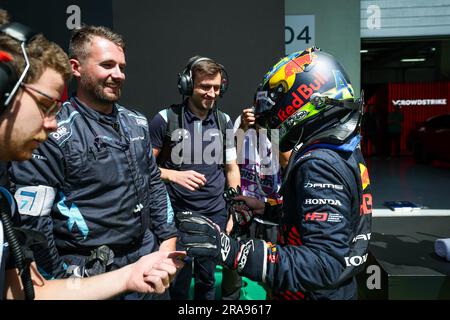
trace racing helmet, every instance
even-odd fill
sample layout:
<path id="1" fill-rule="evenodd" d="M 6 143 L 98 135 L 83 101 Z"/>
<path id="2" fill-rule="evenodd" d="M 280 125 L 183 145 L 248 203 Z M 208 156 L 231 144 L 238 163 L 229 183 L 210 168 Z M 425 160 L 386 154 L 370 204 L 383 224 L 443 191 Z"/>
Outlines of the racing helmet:
<path id="1" fill-rule="evenodd" d="M 280 150 L 284 151 L 292 148 L 302 136 L 306 137 L 323 128 L 328 128 L 342 119 L 354 110 L 358 110 L 361 106 L 360 100 L 355 102 L 355 95 L 348 76 L 341 64 L 331 55 L 324 52 L 318 48 L 314 47 L 301 51 L 295 52 L 283 58 L 270 69 L 265 75 L 255 94 L 255 111 L 256 123 L 261 127 L 268 129 L 278 129 Z"/>

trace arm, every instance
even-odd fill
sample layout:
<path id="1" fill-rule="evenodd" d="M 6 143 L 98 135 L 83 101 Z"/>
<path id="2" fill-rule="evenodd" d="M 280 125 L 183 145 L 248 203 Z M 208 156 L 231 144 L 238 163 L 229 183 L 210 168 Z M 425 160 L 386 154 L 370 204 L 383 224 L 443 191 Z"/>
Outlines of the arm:
<path id="1" fill-rule="evenodd" d="M 217 227 L 207 222 L 201 226 L 187 214 L 179 213 L 180 224 L 179 229 L 188 233 L 181 238 L 181 243 L 187 245 L 188 254 L 195 256 L 209 256 L 217 259 L 222 264 L 253 280 L 266 282 L 271 288 L 284 290 L 301 291 L 310 291 L 334 288 L 356 274 L 360 269 L 356 266 L 349 265 L 346 261 L 352 256 L 364 256 L 367 252 L 368 242 L 355 246 L 353 241 L 354 233 L 352 220 L 360 218 L 352 216 L 355 211 L 351 206 L 352 193 L 338 172 L 330 165 L 319 160 L 308 165 L 302 166 L 302 170 L 298 170 L 291 186 L 297 190 L 295 210 L 287 213 L 297 221 L 301 222 L 297 225 L 289 225 L 290 231 L 287 246 L 272 245 L 261 240 L 254 239 L 237 241 L 228 237 L 219 231 Z M 322 194 L 317 194 L 317 189 L 304 187 L 308 181 L 319 181 L 330 184 L 344 186 L 343 190 L 327 189 L 321 189 Z M 335 204 L 305 205 L 305 199 L 335 199 Z M 199 239 L 201 233 L 208 235 L 199 241 L 203 246 L 196 246 L 191 235 Z M 212 245 L 211 249 L 206 249 L 204 243 L 209 241 Z M 220 254 L 221 250 L 225 250 L 226 255 Z M 302 236 L 294 236 L 300 232 Z M 296 213 L 301 216 L 295 218 Z M 211 239 L 217 239 L 215 243 Z"/>
<path id="2" fill-rule="evenodd" d="M 240 186 L 240 171 L 236 161 L 235 160 L 230 163 L 225 164 L 226 177 L 226 181 L 228 186 L 237 189 L 237 186 Z M 229 216 L 226 227 L 225 233 L 230 234 L 233 229 L 234 221 L 233 223 L 233 218 L 232 214 L 229 214 Z"/>
<path id="3" fill-rule="evenodd" d="M 149 171 L 149 190 L 150 197 L 151 199 L 150 204 L 151 228 L 161 242 L 162 250 L 175 250 L 174 246 L 177 233 L 173 219 L 173 211 L 165 185 L 161 180 L 159 167 L 157 167 L 155 158 L 152 152 L 150 152 Z M 173 239 L 168 242 L 164 242 L 170 239 Z"/>
<path id="4" fill-rule="evenodd" d="M 170 182 L 178 184 L 191 191 L 194 191 L 205 185 L 206 179 L 204 175 L 192 170 L 185 171 L 181 171 L 163 168 L 159 167 L 160 171 L 160 176 L 162 180 L 166 182 Z M 159 155 L 160 149 L 153 148 L 153 154 L 155 158 Z"/>
<path id="5" fill-rule="evenodd" d="M 203 186 L 206 182 L 204 175 L 192 170 L 188 171 L 181 171 L 168 169 L 160 167 L 160 176 L 163 181 L 175 183 L 191 191 L 194 191 Z M 155 116 L 151 121 L 149 128 L 150 139 L 152 144 L 152 152 L 155 159 L 157 159 L 163 147 L 164 143 L 167 143 L 166 139 L 167 121 L 167 115 L 164 110 L 163 110 Z M 164 117 L 163 114 L 166 114 Z"/>
<path id="6" fill-rule="evenodd" d="M 229 163 L 225 163 L 226 180 L 228 187 L 232 187 L 236 189 L 237 186 L 240 186 L 240 181 L 241 179 L 239 167 L 235 159 Z"/>
<path id="7" fill-rule="evenodd" d="M 227 136 L 223 138 L 223 143 L 225 143 L 225 152 L 224 159 L 226 182 L 228 187 L 232 187 L 235 189 L 241 185 L 241 180 L 240 169 L 237 163 L 237 155 L 235 142 L 233 136 L 231 140 L 227 133 Z M 233 132 L 233 124 L 227 115 L 228 119 L 227 124 L 227 132 Z"/>
<path id="8" fill-rule="evenodd" d="M 184 265 L 177 257 L 179 253 L 175 254 L 156 252 L 143 257 L 136 262 L 114 271 L 92 277 L 84 278 L 77 278 L 50 280 L 46 281 L 37 270 L 35 262 L 30 265 L 35 292 L 35 298 L 39 300 L 46 299 L 50 299 L 54 300 L 59 299 L 63 300 L 80 299 L 88 300 L 95 299 L 108 299 L 118 295 L 129 291 L 133 291 L 145 293 L 163 293 L 168 287 L 175 274 Z M 5 286 L 7 299 L 23 299 L 23 292 L 20 277 L 16 269 L 11 269 L 6 272 L 6 279 Z"/>
<path id="9" fill-rule="evenodd" d="M 49 277 L 62 277 L 65 273 L 62 259 L 57 251 L 54 239 L 52 213 L 53 208 L 56 204 L 64 179 L 65 163 L 63 154 L 57 145 L 50 140 L 48 140 L 35 151 L 31 160 L 23 162 L 13 162 L 10 169 L 10 178 L 15 188 L 15 197 L 18 204 L 18 209 L 20 214 L 22 227 L 41 232 L 47 237 L 47 244 L 46 248 L 41 248 L 34 253 L 37 264 Z"/>

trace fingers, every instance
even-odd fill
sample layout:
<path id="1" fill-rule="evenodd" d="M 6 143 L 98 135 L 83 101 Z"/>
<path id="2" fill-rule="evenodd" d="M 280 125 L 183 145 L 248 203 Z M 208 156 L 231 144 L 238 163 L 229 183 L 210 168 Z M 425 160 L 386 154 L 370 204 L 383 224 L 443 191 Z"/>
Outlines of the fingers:
<path id="1" fill-rule="evenodd" d="M 192 170 L 188 172 L 192 172 L 194 176 L 202 181 L 204 185 L 206 183 L 206 179 L 204 175 L 195 171 Z"/>
<path id="2" fill-rule="evenodd" d="M 187 171 L 178 171 L 178 179 L 177 183 L 181 185 L 191 191 L 194 191 L 205 185 L 206 181 L 206 179 L 204 175 L 195 171 L 191 170 Z"/>
<path id="3" fill-rule="evenodd" d="M 170 284 L 181 267 L 185 264 L 177 259 L 175 259 L 171 258 L 173 259 L 168 259 L 163 262 L 160 264 L 154 266 L 154 271 L 156 272 L 160 271 L 164 272 L 168 275 L 167 280 L 169 284 Z M 166 284 L 165 279 L 164 279 L 163 283 Z M 150 272 L 149 275 L 151 274 Z"/>
<path id="4" fill-rule="evenodd" d="M 245 201 L 245 203 L 248 198 L 247 196 L 239 195 L 238 195 L 234 197 L 234 200 L 239 200 L 244 201 Z"/>
<path id="5" fill-rule="evenodd" d="M 198 188 L 204 186 L 205 184 L 205 180 L 200 178 L 198 178 L 195 176 L 189 176 L 190 181 L 196 184 Z"/>
<path id="6" fill-rule="evenodd" d="M 265 206 L 264 202 L 258 199 L 251 197 L 244 196 L 240 195 L 237 196 L 233 199 L 235 200 L 239 200 L 244 201 L 247 206 L 256 213 L 261 213 L 261 209 L 263 213 Z"/>
<path id="7" fill-rule="evenodd" d="M 151 293 L 156 293 L 161 294 L 165 292 L 166 288 L 163 283 L 162 279 L 158 276 L 154 275 L 147 275 L 149 276 L 144 276 L 144 278 L 143 279 L 146 285 L 146 292 Z M 144 292 L 144 290 L 141 289 L 141 292 Z"/>
<path id="8" fill-rule="evenodd" d="M 249 109 L 244 109 L 242 113 L 242 120 L 246 122 L 248 125 L 252 125 L 255 124 L 255 120 L 256 120 L 254 112 L 255 111 L 251 108 L 247 108 Z"/>
<path id="9" fill-rule="evenodd" d="M 165 270 L 163 270 L 163 268 L 167 268 L 167 264 L 166 266 L 161 266 L 152 268 L 148 273 L 144 275 L 144 280 L 148 277 L 152 276 L 155 277 L 159 278 L 161 281 L 162 286 L 166 289 L 170 286 L 170 284 L 169 273 Z M 172 266 L 171 266 L 175 271 L 176 269 L 176 268 Z"/>
<path id="10" fill-rule="evenodd" d="M 191 191 L 195 191 L 195 190 L 199 189 L 200 186 L 197 184 L 189 180 L 182 180 L 180 184 L 187 189 Z"/>

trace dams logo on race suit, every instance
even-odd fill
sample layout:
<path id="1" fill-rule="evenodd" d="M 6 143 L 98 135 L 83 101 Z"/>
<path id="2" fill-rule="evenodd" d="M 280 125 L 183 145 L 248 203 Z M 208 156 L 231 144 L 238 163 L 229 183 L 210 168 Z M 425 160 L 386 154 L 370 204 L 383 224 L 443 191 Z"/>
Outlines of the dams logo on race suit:
<path id="1" fill-rule="evenodd" d="M 373 202 L 372 195 L 370 191 L 370 187 L 368 190 L 368 188 L 370 185 L 370 181 L 368 172 L 367 168 L 364 164 L 360 163 L 359 164 L 360 172 L 361 176 L 362 190 L 363 188 L 362 202 L 360 206 L 360 216 L 365 215 L 372 214 L 372 210 Z M 364 191 L 368 191 L 366 192 L 364 194 Z"/>

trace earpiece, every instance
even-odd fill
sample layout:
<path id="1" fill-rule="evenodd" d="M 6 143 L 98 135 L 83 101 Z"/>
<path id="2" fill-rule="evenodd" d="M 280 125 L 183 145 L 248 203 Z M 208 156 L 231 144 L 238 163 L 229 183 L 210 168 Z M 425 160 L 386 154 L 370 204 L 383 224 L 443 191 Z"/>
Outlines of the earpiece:
<path id="1" fill-rule="evenodd" d="M 178 84 L 177 86 L 180 93 L 184 96 L 191 96 L 193 92 L 194 84 L 193 80 L 192 71 L 194 69 L 195 65 L 202 61 L 210 61 L 214 62 L 212 59 L 204 57 L 200 57 L 187 64 L 185 68 L 182 73 L 178 75 Z M 221 69 L 221 73 L 222 81 L 219 94 L 221 98 L 226 91 L 228 87 L 228 76 L 226 71 L 223 65 L 218 64 Z"/>
<path id="2" fill-rule="evenodd" d="M 18 76 L 14 68 L 11 63 L 12 59 L 11 55 L 4 51 L 0 51 L 0 108 L 5 107 L 5 102 L 12 90 L 16 82 L 17 82 Z"/>
<path id="3" fill-rule="evenodd" d="M 0 32 L 19 42 L 26 65 L 20 77 L 12 64 L 13 58 L 8 52 L 0 50 L 0 113 L 3 112 L 3 108 L 7 106 L 13 99 L 21 83 L 24 79 L 29 69 L 30 65 L 26 51 L 25 45 L 38 34 L 28 27 L 19 23 L 14 22 L 0 26 Z"/>

